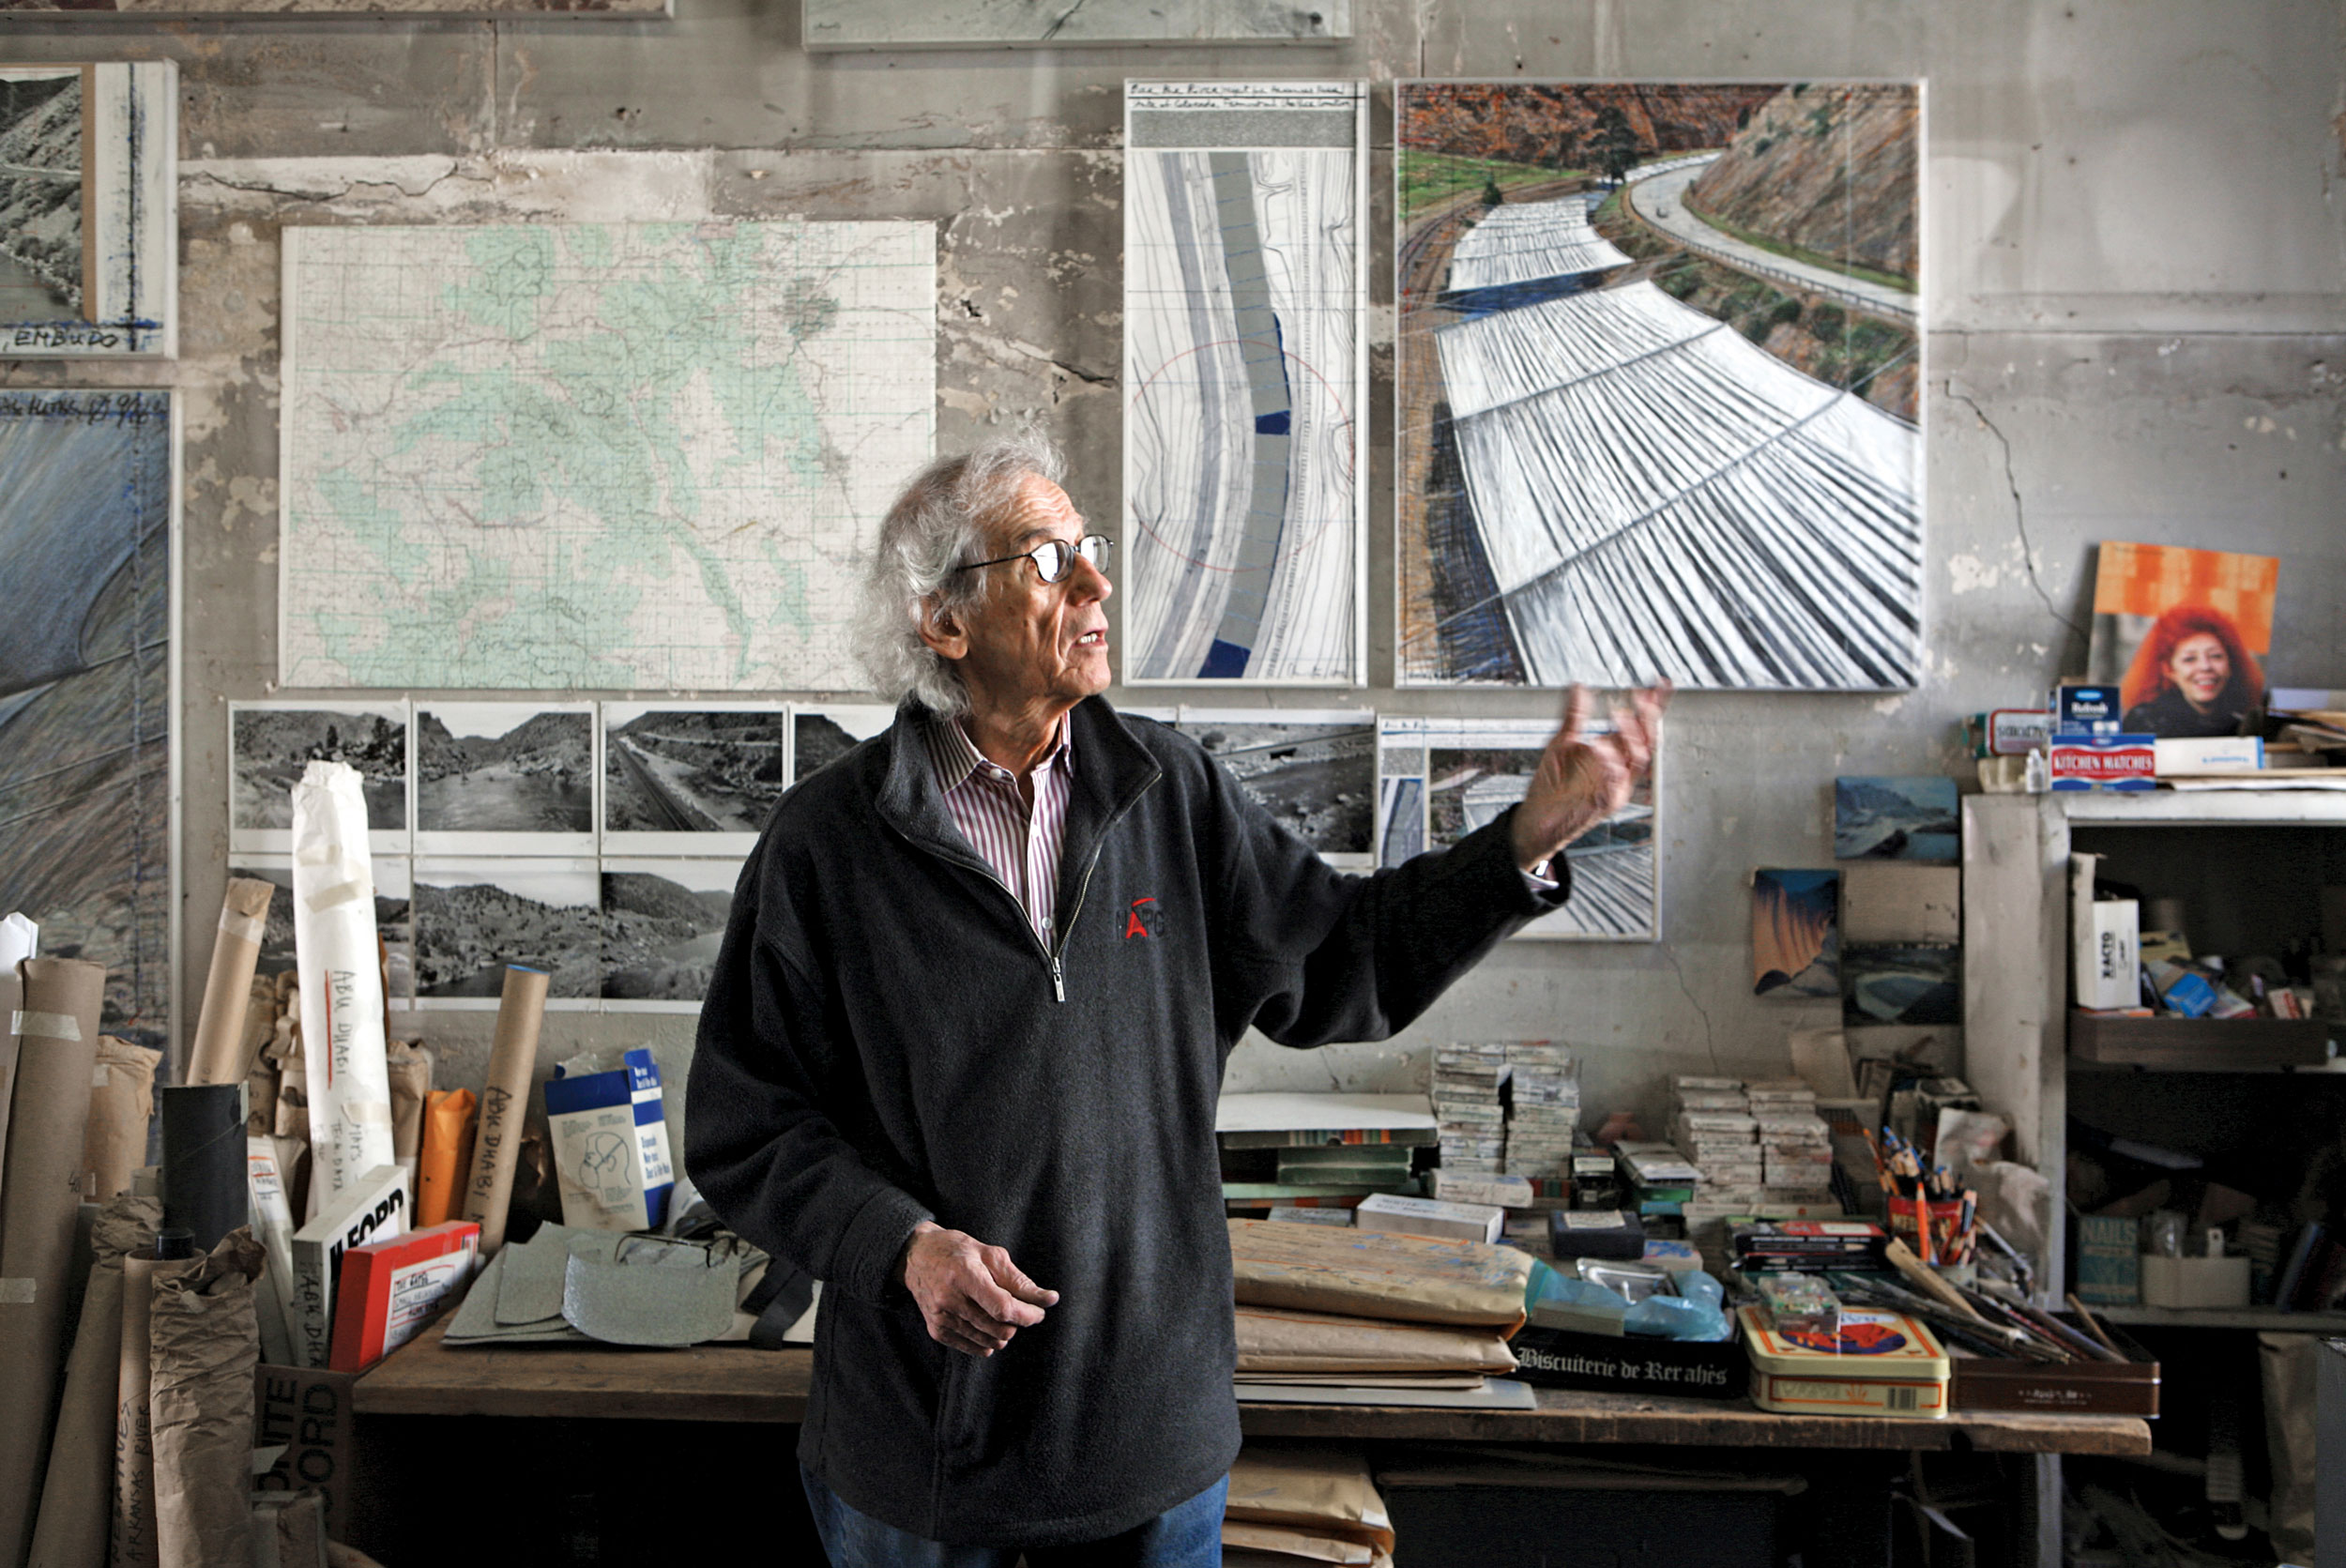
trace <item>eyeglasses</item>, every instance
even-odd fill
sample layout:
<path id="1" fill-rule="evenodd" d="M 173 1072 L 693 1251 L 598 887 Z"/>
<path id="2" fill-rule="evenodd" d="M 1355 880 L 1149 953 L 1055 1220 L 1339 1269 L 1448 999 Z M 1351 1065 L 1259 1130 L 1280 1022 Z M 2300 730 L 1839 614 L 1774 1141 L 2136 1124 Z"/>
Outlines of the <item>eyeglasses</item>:
<path id="1" fill-rule="evenodd" d="M 954 568 L 956 572 L 1023 559 L 1032 560 L 1044 584 L 1056 584 L 1066 576 L 1077 556 L 1104 575 L 1109 569 L 1114 541 L 1104 535 L 1091 534 L 1073 543 L 1060 539 L 1049 539 L 1030 551 Z"/>

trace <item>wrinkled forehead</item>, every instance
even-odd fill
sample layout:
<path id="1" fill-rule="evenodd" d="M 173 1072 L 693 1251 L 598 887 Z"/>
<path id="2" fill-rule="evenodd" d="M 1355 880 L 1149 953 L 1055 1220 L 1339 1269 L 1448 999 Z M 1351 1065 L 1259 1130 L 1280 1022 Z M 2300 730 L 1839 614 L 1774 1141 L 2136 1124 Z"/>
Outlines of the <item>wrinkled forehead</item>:
<path id="1" fill-rule="evenodd" d="M 1005 554 L 1031 548 L 1053 537 L 1073 540 L 1080 536 L 1085 521 L 1060 487 L 1045 478 L 1030 474 L 1023 478 L 1013 499 L 994 514 L 987 524 L 989 554 Z"/>

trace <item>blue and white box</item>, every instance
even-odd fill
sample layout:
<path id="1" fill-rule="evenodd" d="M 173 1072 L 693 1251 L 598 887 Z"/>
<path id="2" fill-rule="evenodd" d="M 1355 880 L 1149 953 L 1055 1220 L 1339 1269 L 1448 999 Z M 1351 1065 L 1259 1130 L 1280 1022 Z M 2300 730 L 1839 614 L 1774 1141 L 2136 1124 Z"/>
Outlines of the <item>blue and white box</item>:
<path id="1" fill-rule="evenodd" d="M 2053 708 L 2054 731 L 2058 735 L 2115 735 L 2121 731 L 2123 713 L 2120 687 L 2110 685 L 2063 684 L 2055 690 Z"/>
<path id="2" fill-rule="evenodd" d="M 625 1050 L 620 1066 L 609 1070 L 573 1073 L 559 1065 L 543 1089 L 565 1224 L 576 1227 L 628 1231 L 649 1229 L 663 1223 L 674 1179 L 659 1074 L 648 1048 Z"/>

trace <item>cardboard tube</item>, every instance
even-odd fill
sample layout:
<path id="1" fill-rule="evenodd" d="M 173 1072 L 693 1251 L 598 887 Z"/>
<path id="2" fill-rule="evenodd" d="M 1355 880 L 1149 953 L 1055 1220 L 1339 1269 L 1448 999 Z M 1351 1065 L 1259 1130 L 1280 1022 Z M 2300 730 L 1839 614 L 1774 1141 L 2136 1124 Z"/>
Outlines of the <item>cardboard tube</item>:
<path id="1" fill-rule="evenodd" d="M 292 791 L 294 909 L 314 1186 L 321 1187 L 319 1205 L 361 1180 L 371 1169 L 395 1162 L 367 818 L 358 772 L 346 764 L 312 760 Z"/>
<path id="2" fill-rule="evenodd" d="M 20 1565 L 29 1548 L 36 1506 L 46 1466 L 66 1332 L 68 1282 L 81 1188 L 83 1145 L 98 1048 L 99 1020 L 106 975 L 103 966 L 75 959 L 34 958 L 22 963 L 23 1003 L 10 1016 L 21 1048 L 4 1188 L 0 1188 L 0 1564 Z"/>
<path id="3" fill-rule="evenodd" d="M 431 1091 L 426 1108 L 420 1158 L 416 1228 L 429 1227 L 459 1217 L 465 1180 L 469 1174 L 477 1124 L 478 1098 L 467 1088 Z"/>
<path id="4" fill-rule="evenodd" d="M 231 1231 L 251 1222 L 241 1084 L 169 1086 L 160 1090 L 164 1226 L 186 1226 L 198 1252 L 207 1252 Z"/>
<path id="5" fill-rule="evenodd" d="M 154 1108 L 154 1078 L 163 1053 L 110 1036 L 101 1036 L 92 1080 L 92 1096 L 84 1133 L 83 1195 L 86 1200 L 103 1203 L 129 1190 L 135 1171 L 145 1163 L 148 1129 Z"/>
<path id="6" fill-rule="evenodd" d="M 463 1217 L 481 1225 L 480 1254 L 485 1260 L 503 1245 L 517 1159 L 536 1059 L 539 1035 L 550 978 L 547 973 L 519 966 L 508 966 L 480 1113 L 471 1170 L 465 1193 Z"/>
<path id="7" fill-rule="evenodd" d="M 387 1073 L 389 1088 L 395 1161 L 405 1178 L 411 1211 L 417 1195 L 425 1104 L 432 1090 L 434 1058 L 428 1048 L 411 1042 L 390 1042 L 386 1050 Z"/>
<path id="8" fill-rule="evenodd" d="M 22 1043 L 13 1028 L 13 1020 L 23 1007 L 23 980 L 15 966 L 0 970 L 0 1152 L 5 1149 Z M 0 1162 L 0 1202 L 5 1202 L 6 1189 L 5 1162 Z"/>
<path id="9" fill-rule="evenodd" d="M 230 877 L 224 895 L 209 971 L 193 1038 L 186 1081 L 192 1086 L 240 1082 L 250 1068 L 244 1024 L 274 884 L 256 878 Z"/>
<path id="10" fill-rule="evenodd" d="M 118 1257 L 92 1268 L 70 1357 L 30 1552 L 30 1568 L 89 1568 L 105 1559 L 115 1453 L 124 1268 Z"/>
<path id="11" fill-rule="evenodd" d="M 156 1532 L 152 1436 L 149 1397 L 151 1383 L 151 1312 L 155 1279 L 195 1267 L 196 1257 L 158 1261 L 149 1247 L 125 1258 L 117 1388 L 117 1426 L 113 1515 L 110 1535 L 110 1568 L 156 1568 L 159 1559 Z"/>

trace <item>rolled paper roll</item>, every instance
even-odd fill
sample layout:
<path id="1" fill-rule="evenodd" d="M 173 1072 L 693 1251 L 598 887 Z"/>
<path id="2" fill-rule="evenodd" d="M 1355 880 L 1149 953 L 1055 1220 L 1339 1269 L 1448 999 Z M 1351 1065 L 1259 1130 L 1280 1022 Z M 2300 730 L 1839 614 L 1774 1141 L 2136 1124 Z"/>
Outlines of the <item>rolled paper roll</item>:
<path id="1" fill-rule="evenodd" d="M 92 1267 L 70 1354 L 27 1568 L 89 1568 L 105 1559 L 115 1458 L 123 1265 L 118 1257 Z"/>
<path id="2" fill-rule="evenodd" d="M 480 1110 L 470 1175 L 465 1193 L 463 1217 L 481 1225 L 480 1254 L 484 1259 L 495 1254 L 503 1242 L 549 980 L 547 972 L 509 965 Z"/>
<path id="3" fill-rule="evenodd" d="M 375 1167 L 395 1163 L 367 817 L 358 772 L 346 764 L 312 760 L 293 790 L 293 896 L 314 1184 L 321 1184 L 320 1205 Z"/>
<path id="4" fill-rule="evenodd" d="M 65 1312 L 106 970 L 102 966 L 75 959 L 32 958 L 20 965 L 23 995 L 8 1019 L 20 1052 L 4 1183 L 0 1183 L 0 1564 L 24 1561 L 45 1470 L 67 1330 Z"/>
<path id="5" fill-rule="evenodd" d="M 101 1204 L 130 1189 L 136 1170 L 145 1164 L 149 1124 L 154 1113 L 154 1079 L 163 1053 L 108 1035 L 101 1035 L 92 1080 L 91 1104 L 85 1127 L 84 1157 L 84 1196 Z"/>
<path id="6" fill-rule="evenodd" d="M 187 1081 L 190 1084 L 230 1084 L 242 1081 L 251 1065 L 245 1028 L 253 977 L 275 885 L 262 879 L 233 877 L 228 882 L 218 924 L 207 980 L 190 1051 Z"/>
<path id="7" fill-rule="evenodd" d="M 207 1252 L 231 1231 L 251 1222 L 246 1134 L 240 1084 L 168 1086 L 160 1089 L 164 1226 L 188 1228 L 197 1252 Z"/>
<path id="8" fill-rule="evenodd" d="M 156 1531 L 152 1437 L 149 1399 L 151 1381 L 150 1327 L 154 1287 L 157 1278 L 195 1267 L 195 1257 L 157 1260 L 150 1246 L 125 1257 L 117 1385 L 117 1410 L 114 1504 L 110 1536 L 110 1568 L 157 1568 L 159 1552 Z"/>
<path id="9" fill-rule="evenodd" d="M 426 1110 L 420 1157 L 416 1228 L 430 1227 L 459 1217 L 476 1133 L 478 1099 L 468 1088 L 431 1091 Z"/>

